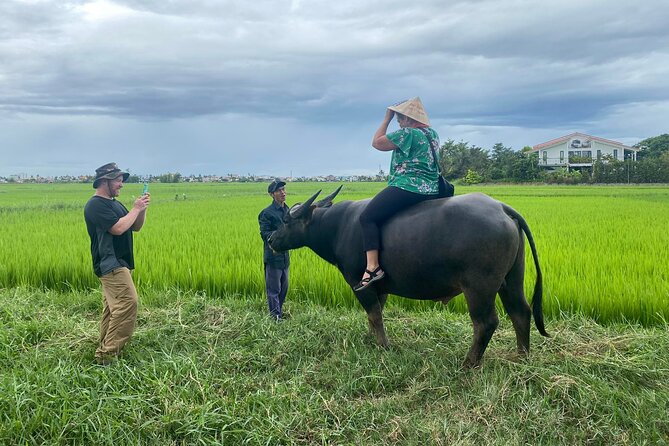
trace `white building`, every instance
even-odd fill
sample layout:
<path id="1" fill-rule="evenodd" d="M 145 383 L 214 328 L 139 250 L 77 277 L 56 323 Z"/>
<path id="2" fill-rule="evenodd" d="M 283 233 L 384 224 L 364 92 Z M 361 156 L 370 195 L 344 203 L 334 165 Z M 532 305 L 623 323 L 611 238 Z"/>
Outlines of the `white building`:
<path id="1" fill-rule="evenodd" d="M 551 169 L 555 169 L 563 167 L 572 168 L 591 167 L 593 163 L 606 155 L 621 161 L 626 159 L 637 160 L 638 148 L 630 147 L 618 142 L 576 132 L 556 139 L 533 146 L 533 152 L 538 152 L 539 165 Z"/>

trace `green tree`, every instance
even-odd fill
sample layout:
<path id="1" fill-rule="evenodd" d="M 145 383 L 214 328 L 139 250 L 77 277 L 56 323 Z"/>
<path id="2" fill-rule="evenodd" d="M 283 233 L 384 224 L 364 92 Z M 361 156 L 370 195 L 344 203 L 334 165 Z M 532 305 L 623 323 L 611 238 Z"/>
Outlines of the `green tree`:
<path id="1" fill-rule="evenodd" d="M 452 140 L 448 140 L 440 149 L 440 164 L 444 177 L 450 180 L 465 177 L 469 169 L 476 171 L 485 178 L 489 168 L 490 162 L 487 151 L 477 146 L 471 146 L 466 142 L 463 141 L 456 143 Z"/>
<path id="2" fill-rule="evenodd" d="M 591 181 L 595 183 L 622 183 L 627 182 L 628 169 L 630 167 L 622 161 L 614 158 L 610 155 L 605 155 L 593 164 L 593 169 Z"/>
<path id="3" fill-rule="evenodd" d="M 473 170 L 469 169 L 468 169 L 467 173 L 463 179 L 464 183 L 469 185 L 481 183 L 483 181 L 483 177 L 477 172 Z"/>
<path id="4" fill-rule="evenodd" d="M 515 180 L 524 182 L 529 181 L 535 181 L 541 178 L 541 174 L 542 170 L 539 166 L 538 159 L 539 155 L 538 152 L 532 152 L 531 147 L 529 151 L 524 150 L 518 153 L 518 157 L 515 164 L 513 173 L 512 175 Z"/>
<path id="5" fill-rule="evenodd" d="M 498 143 L 493 146 L 491 157 L 491 164 L 489 176 L 490 180 L 523 181 L 531 181 L 540 178 L 541 171 L 538 165 L 538 153 L 533 152 L 531 147 L 526 147 L 520 151 L 515 151 L 511 148 L 505 147 L 502 143 Z"/>
<path id="6" fill-rule="evenodd" d="M 576 184 L 587 181 L 588 177 L 577 170 L 568 170 L 564 167 L 555 171 L 549 172 L 544 173 L 544 181 L 548 183 L 567 184 Z"/>
<path id="7" fill-rule="evenodd" d="M 666 152 L 657 158 L 653 157 L 645 158 L 638 161 L 626 160 L 625 163 L 628 173 L 628 181 L 632 183 L 664 183 L 669 182 L 669 152 Z"/>
<path id="8" fill-rule="evenodd" d="M 665 153 L 669 153 L 669 134 L 663 134 L 658 136 L 645 139 L 634 145 L 637 148 L 644 148 L 638 153 L 639 159 L 656 158 L 660 158 Z"/>
<path id="9" fill-rule="evenodd" d="M 177 172 L 178 173 L 168 173 L 159 175 L 158 178 L 159 182 L 164 183 L 179 183 L 181 179 L 181 174 Z"/>
<path id="10" fill-rule="evenodd" d="M 504 147 L 502 143 L 496 143 L 493 147 L 492 152 L 490 157 L 491 163 L 489 174 L 489 178 L 492 180 L 512 180 L 516 165 L 519 160 L 518 154 L 508 147 Z"/>

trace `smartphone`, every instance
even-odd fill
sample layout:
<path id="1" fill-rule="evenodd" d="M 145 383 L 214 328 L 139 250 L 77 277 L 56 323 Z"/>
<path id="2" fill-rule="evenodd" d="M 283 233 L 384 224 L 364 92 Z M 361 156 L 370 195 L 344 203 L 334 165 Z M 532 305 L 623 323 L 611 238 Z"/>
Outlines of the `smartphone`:
<path id="1" fill-rule="evenodd" d="M 144 195 L 148 193 L 149 188 L 149 184 L 145 182 L 144 185 L 142 195 Z"/>

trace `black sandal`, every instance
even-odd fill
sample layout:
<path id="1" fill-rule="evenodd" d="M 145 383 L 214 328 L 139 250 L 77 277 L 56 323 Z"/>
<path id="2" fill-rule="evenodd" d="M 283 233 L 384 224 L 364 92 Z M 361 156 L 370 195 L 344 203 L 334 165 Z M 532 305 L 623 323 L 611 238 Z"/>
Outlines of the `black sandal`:
<path id="1" fill-rule="evenodd" d="M 364 278 L 356 285 L 352 288 L 355 292 L 363 290 L 367 288 L 370 284 L 383 278 L 386 275 L 379 265 L 374 271 L 366 270 L 364 271 L 370 276 L 365 278 Z"/>

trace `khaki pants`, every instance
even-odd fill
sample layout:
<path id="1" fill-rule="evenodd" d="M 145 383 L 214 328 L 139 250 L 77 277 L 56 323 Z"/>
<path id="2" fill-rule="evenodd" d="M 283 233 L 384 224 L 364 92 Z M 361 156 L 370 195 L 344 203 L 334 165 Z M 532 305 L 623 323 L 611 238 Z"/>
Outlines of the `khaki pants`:
<path id="1" fill-rule="evenodd" d="M 133 334 L 135 326 L 137 313 L 138 297 L 129 269 L 125 267 L 121 267 L 99 278 L 102 285 L 103 301 L 103 313 L 100 330 L 100 343 L 95 353 L 97 360 L 117 356 Z"/>

